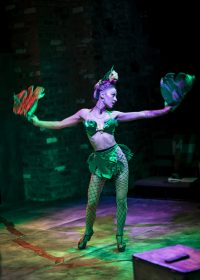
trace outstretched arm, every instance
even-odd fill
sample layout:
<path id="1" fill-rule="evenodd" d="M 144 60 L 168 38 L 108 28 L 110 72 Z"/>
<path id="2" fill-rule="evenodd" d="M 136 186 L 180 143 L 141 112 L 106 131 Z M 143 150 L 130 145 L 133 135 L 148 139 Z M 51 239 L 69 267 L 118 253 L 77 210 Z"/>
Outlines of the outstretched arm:
<path id="1" fill-rule="evenodd" d="M 38 116 L 33 116 L 32 119 L 33 124 L 38 127 L 50 129 L 61 129 L 67 127 L 71 127 L 76 125 L 82 121 L 83 109 L 81 110 L 80 110 L 73 115 L 60 121 L 46 121 L 40 120 L 36 117 Z"/>
<path id="2" fill-rule="evenodd" d="M 161 116 L 166 114 L 170 112 L 172 107 L 170 106 L 166 106 L 162 109 L 154 110 L 148 110 L 136 112 L 126 112 L 128 113 L 121 112 L 117 112 L 116 110 L 116 119 L 121 122 L 139 120 L 137 119 L 153 118 Z"/>

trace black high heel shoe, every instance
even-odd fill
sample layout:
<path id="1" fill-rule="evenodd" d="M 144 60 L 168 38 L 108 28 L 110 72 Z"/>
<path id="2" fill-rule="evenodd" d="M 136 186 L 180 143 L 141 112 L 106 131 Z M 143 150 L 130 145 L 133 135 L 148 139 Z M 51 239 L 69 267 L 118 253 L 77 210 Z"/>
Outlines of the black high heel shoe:
<path id="1" fill-rule="evenodd" d="M 123 235 L 116 235 L 117 245 L 118 251 L 120 252 L 124 252 L 126 248 L 126 244 L 124 240 L 123 239 Z"/>
<path id="2" fill-rule="evenodd" d="M 87 243 L 91 238 L 94 233 L 93 231 L 89 234 L 84 234 L 82 238 L 79 240 L 78 245 L 78 249 L 80 249 L 81 250 L 86 248 Z"/>

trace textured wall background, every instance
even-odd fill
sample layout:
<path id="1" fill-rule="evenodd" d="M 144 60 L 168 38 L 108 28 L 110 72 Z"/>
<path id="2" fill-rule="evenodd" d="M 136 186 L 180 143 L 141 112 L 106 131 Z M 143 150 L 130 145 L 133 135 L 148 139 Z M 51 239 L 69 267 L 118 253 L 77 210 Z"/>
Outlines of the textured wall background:
<path id="1" fill-rule="evenodd" d="M 142 2 L 136 1 L 103 0 L 99 1 L 62 0 L 57 1 L 33 0 L 22 1 L 16 0 L 8 0 L 5 5 L 4 9 L 7 25 L 7 32 L 9 40 L 9 53 L 12 53 L 12 63 L 10 81 L 16 80 L 15 84 L 6 91 L 12 105 L 12 92 L 17 92 L 31 85 L 45 87 L 46 96 L 40 100 L 37 114 L 39 118 L 47 120 L 60 120 L 74 113 L 81 108 L 93 106 L 91 99 L 93 86 L 113 64 L 120 77 L 118 88 L 119 95 L 117 109 L 123 111 L 132 111 L 162 107 L 163 103 L 159 91 L 159 80 L 162 73 L 161 54 L 161 43 L 158 38 L 154 38 L 152 31 L 154 27 L 151 22 L 152 10 L 147 4 L 143 7 Z M 22 194 L 24 188 L 26 199 L 37 200 L 48 200 L 61 199 L 67 197 L 81 196 L 86 194 L 90 174 L 88 170 L 86 161 L 89 154 L 92 151 L 82 126 L 55 131 L 38 129 L 23 119 L 12 116 L 16 125 L 10 134 L 11 138 L 17 141 L 20 152 L 15 156 L 13 173 L 24 178 L 18 184 Z M 134 180 L 149 175 L 151 171 L 152 151 L 152 143 L 155 133 L 160 131 L 162 120 L 143 120 L 132 123 L 120 125 L 116 134 L 117 142 L 127 144 L 135 153 L 135 158 L 130 163 L 130 188 L 134 187 Z M 108 194 L 113 193 L 114 189 L 109 186 L 112 182 L 103 190 Z M 18 162 L 21 162 L 21 169 L 16 172 Z M 169 125 L 165 119 L 164 123 L 166 127 Z M 14 182 L 11 188 L 15 189 Z M 19 142 L 16 137 L 20 138 Z"/>

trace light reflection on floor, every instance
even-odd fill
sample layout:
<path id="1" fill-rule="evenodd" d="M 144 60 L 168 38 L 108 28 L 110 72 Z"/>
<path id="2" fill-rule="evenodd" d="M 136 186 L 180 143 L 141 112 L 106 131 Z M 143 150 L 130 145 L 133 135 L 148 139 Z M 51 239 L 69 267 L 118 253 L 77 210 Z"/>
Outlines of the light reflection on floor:
<path id="1" fill-rule="evenodd" d="M 81 235 L 84 231 L 85 211 L 85 201 L 62 201 L 43 203 L 39 203 L 29 202 L 19 208 L 1 208 L 0 241 L 0 279 L 5 280 L 24 279 L 28 280 L 45 279 L 55 280 L 60 279 L 70 279 L 83 280 L 87 279 L 104 280 L 119 280 L 117 279 L 129 280 L 133 280 L 133 272 L 132 255 L 136 253 L 177 244 L 182 244 L 193 248 L 200 249 L 200 210 L 199 203 L 189 201 L 128 198 L 128 213 L 125 231 L 125 237 L 127 244 L 126 252 L 120 253 L 116 250 L 115 233 L 116 228 L 115 219 L 115 214 L 116 206 L 114 197 L 103 197 L 100 202 L 97 212 L 97 218 L 94 229 L 95 233 L 88 245 L 87 249 L 81 251 L 77 249 L 77 243 Z"/>

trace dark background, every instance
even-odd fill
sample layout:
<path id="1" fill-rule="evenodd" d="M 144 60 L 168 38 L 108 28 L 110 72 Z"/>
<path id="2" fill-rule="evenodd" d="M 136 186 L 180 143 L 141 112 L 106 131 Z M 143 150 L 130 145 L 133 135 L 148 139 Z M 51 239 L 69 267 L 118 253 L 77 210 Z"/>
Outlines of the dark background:
<path id="1" fill-rule="evenodd" d="M 199 51 L 198 28 L 199 23 L 197 6 L 195 1 L 184 2 L 182 1 L 168 1 L 164 2 L 160 1 L 158 3 L 146 1 L 136 1 L 141 10 L 147 10 L 149 15 L 146 20 L 146 28 L 150 35 L 150 41 L 153 46 L 160 49 L 161 58 L 160 59 L 160 75 L 170 72 L 174 72 L 176 73 L 181 71 L 187 73 L 196 75 L 196 80 L 192 91 L 186 98 L 174 114 L 168 118 L 170 127 L 167 128 L 174 133 L 199 133 L 198 117 L 199 83 Z"/>
<path id="2" fill-rule="evenodd" d="M 160 2 L 143 0 L 141 1 L 135 0 L 136 6 L 140 15 L 143 28 L 145 34 L 148 34 L 149 45 L 159 50 L 160 52 L 160 60 L 158 65 L 156 60 L 155 62 L 158 68 L 155 79 L 159 79 L 163 74 L 170 72 L 177 72 L 181 71 L 187 73 L 196 75 L 196 79 L 192 93 L 190 93 L 184 101 L 182 105 L 173 116 L 169 117 L 169 126 L 167 126 L 170 131 L 175 132 L 178 130 L 181 132 L 199 132 L 199 127 L 197 123 L 198 100 L 199 94 L 199 51 L 198 28 L 199 23 L 197 6 L 196 1 L 192 1 L 183 3 L 182 1 L 167 1 L 166 3 Z M 5 13 L 5 3 L 1 2 L 0 7 L 0 26 L 1 36 L 0 53 L 12 54 L 13 52 L 11 37 L 11 32 L 9 29 L 9 19 L 7 13 Z M 2 98 L 9 98 L 7 96 Z"/>
<path id="3" fill-rule="evenodd" d="M 199 92 L 199 42 L 198 34 L 199 18 L 197 4 L 193 1 L 184 3 L 180 1 L 171 1 L 164 2 L 131 0 L 123 2 L 111 0 L 105 1 L 43 1 L 12 1 L 0 3 L 0 24 L 1 38 L 0 51 L 1 63 L 0 67 L 1 79 L 0 117 L 1 133 L 1 171 L 0 176 L 2 201 L 11 202 L 22 199 L 49 200 L 86 194 L 89 172 L 85 163 L 91 150 L 82 127 L 60 131 L 41 131 L 12 113 L 13 95 L 31 84 L 44 86 L 46 90 L 46 96 L 40 103 L 37 113 L 39 117 L 47 120 L 61 119 L 72 114 L 80 108 L 92 106 L 91 95 L 94 83 L 114 64 L 120 78 L 118 85 L 119 98 L 116 110 L 131 111 L 161 108 L 163 104 L 159 86 L 160 78 L 168 72 L 184 72 L 196 76 L 194 87 L 174 113 L 164 117 L 152 120 L 146 120 L 123 125 L 116 133 L 117 141 L 128 145 L 135 153 L 134 162 L 130 163 L 130 174 L 131 188 L 136 179 L 152 175 L 151 164 L 155 156 L 152 146 L 155 139 L 160 137 L 167 140 L 171 140 L 175 134 L 183 134 L 189 139 L 192 134 L 199 136 L 198 108 Z M 48 145 L 48 140 L 55 141 Z"/>

